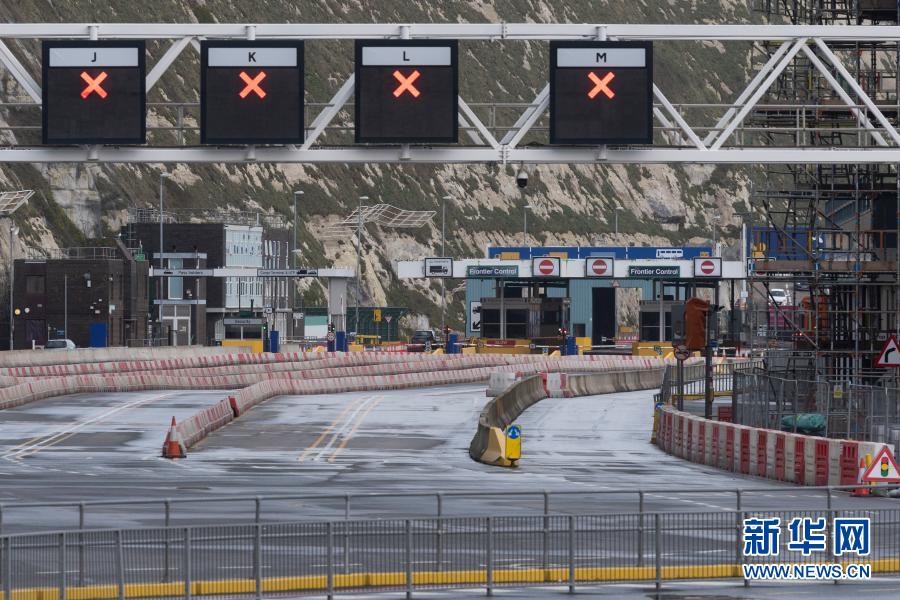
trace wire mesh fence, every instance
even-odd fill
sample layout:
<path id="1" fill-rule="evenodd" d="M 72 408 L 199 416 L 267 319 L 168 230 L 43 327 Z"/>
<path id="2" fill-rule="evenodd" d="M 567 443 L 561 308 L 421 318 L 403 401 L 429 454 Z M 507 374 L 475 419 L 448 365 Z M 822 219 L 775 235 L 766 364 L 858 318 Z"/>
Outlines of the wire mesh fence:
<path id="1" fill-rule="evenodd" d="M 760 370 L 735 372 L 733 400 L 735 422 L 749 426 L 797 432 L 800 415 L 815 413 L 824 416 L 824 429 L 820 434 L 829 437 L 885 443 L 894 446 L 895 452 L 900 450 L 900 387 L 862 385 L 824 381 L 805 381 L 775 376 Z"/>
<path id="2" fill-rule="evenodd" d="M 871 563 L 874 573 L 900 572 L 900 509 L 881 509 L 860 511 L 811 511 L 629 514 L 468 517 L 228 525 L 147 529 L 74 531 L 0 536 L 0 588 L 4 598 L 47 597 L 89 600 L 105 598 L 223 596 L 333 595 L 363 591 L 402 591 L 470 587 L 496 588 L 554 584 L 566 586 L 633 581 L 654 582 L 659 588 L 667 580 L 741 577 L 742 563 L 787 563 L 848 562 L 822 553 L 805 556 L 781 543 L 770 556 L 749 559 L 744 556 L 743 521 L 748 518 L 779 517 L 785 529 L 793 517 L 826 518 L 829 530 L 836 517 L 868 517 L 871 521 L 871 555 L 851 561 Z"/>

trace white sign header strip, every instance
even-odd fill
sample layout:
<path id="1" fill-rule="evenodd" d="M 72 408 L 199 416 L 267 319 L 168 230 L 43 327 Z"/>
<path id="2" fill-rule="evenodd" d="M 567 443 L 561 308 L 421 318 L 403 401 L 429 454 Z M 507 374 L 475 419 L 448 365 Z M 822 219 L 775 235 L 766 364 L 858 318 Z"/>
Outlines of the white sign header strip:
<path id="1" fill-rule="evenodd" d="M 557 48 L 557 67 L 646 67 L 646 48 L 609 48 L 595 47 L 573 48 Z"/>
<path id="2" fill-rule="evenodd" d="M 49 52 L 49 67 L 139 67 L 138 47 L 104 47 L 50 47 Z"/>
<path id="3" fill-rule="evenodd" d="M 416 66 L 452 66 L 452 55 L 450 46 L 362 46 L 362 66 L 401 66 L 405 65 Z"/>
<path id="4" fill-rule="evenodd" d="M 208 48 L 208 55 L 207 66 L 214 67 L 296 67 L 298 62 L 298 53 L 297 48 L 291 47 L 212 47 Z"/>

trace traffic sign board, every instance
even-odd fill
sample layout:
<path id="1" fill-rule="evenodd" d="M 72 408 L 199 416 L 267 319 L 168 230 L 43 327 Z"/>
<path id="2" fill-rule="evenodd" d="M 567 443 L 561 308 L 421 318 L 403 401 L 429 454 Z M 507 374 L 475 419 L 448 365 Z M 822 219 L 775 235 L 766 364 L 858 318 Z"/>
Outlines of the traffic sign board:
<path id="1" fill-rule="evenodd" d="M 620 143 L 653 144 L 652 42 L 550 42 L 550 143 L 555 144 L 615 144 Z"/>
<path id="2" fill-rule="evenodd" d="M 43 80 L 42 141 L 46 144 L 142 144 L 146 142 L 145 110 L 145 45 L 143 41 L 44 41 L 43 46 Z"/>
<path id="3" fill-rule="evenodd" d="M 304 139 L 303 105 L 304 101 L 303 58 L 303 41 L 242 41 L 207 40 L 201 42 L 201 144 L 232 143 L 242 144 L 269 143 L 302 143 Z"/>
<path id="4" fill-rule="evenodd" d="M 511 439 L 517 439 L 521 437 L 521 430 L 519 426 L 515 425 L 510 425 L 506 431 L 506 436 Z"/>
<path id="5" fill-rule="evenodd" d="M 355 138 L 357 143 L 456 143 L 458 136 L 458 89 L 457 44 L 456 40 L 361 40 L 356 43 L 355 95 Z"/>
<path id="6" fill-rule="evenodd" d="M 887 446 L 883 446 L 881 450 L 874 458 L 871 465 L 866 470 L 860 479 L 864 482 L 893 483 L 900 483 L 900 468 L 892 454 Z"/>
<path id="7" fill-rule="evenodd" d="M 677 360 L 682 361 L 687 360 L 690 356 L 690 351 L 686 345 L 681 344 L 675 347 L 674 355 Z"/>
<path id="8" fill-rule="evenodd" d="M 537 257 L 532 259 L 532 277 L 559 277 L 561 273 L 560 260 L 558 257 Z"/>
<path id="9" fill-rule="evenodd" d="M 328 331 L 326 334 L 326 340 L 329 342 L 334 342 L 336 338 L 335 333 L 334 331 Z"/>
<path id="10" fill-rule="evenodd" d="M 585 275 L 588 277 L 613 277 L 614 273 L 614 258 L 599 257 L 594 257 L 586 259 L 586 266 Z"/>
<path id="11" fill-rule="evenodd" d="M 887 340 L 875 362 L 875 366 L 884 368 L 893 367 L 900 367 L 900 346 L 895 336 L 891 335 L 889 339 Z"/>
<path id="12" fill-rule="evenodd" d="M 719 257 L 702 257 L 693 259 L 694 275 L 695 278 L 722 278 L 722 259 Z"/>
<path id="13" fill-rule="evenodd" d="M 198 269 L 182 268 L 180 269 L 153 269 L 152 276 L 169 277 L 207 277 L 212 276 L 214 272 L 213 269 Z"/>
<path id="14" fill-rule="evenodd" d="M 304 269 L 257 269 L 256 275 L 259 277 L 316 277 L 318 274 L 317 269 L 311 269 L 308 268 Z"/>

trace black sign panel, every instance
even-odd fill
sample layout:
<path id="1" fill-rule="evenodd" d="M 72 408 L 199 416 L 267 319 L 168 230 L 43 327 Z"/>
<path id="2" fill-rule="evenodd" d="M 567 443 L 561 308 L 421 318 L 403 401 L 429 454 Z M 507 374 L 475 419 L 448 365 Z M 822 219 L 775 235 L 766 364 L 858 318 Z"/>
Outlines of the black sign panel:
<path id="1" fill-rule="evenodd" d="M 304 139 L 303 105 L 304 95 L 303 43 L 296 41 L 203 41 L 201 45 L 201 144 L 281 144 L 302 143 Z"/>
<path id="2" fill-rule="evenodd" d="M 145 111 L 145 46 L 143 41 L 44 41 L 42 56 L 42 139 L 44 144 L 141 144 L 146 142 Z"/>
<path id="3" fill-rule="evenodd" d="M 556 144 L 652 144 L 653 138 L 652 118 L 653 98 L 652 42 L 550 42 L 550 142 Z"/>
<path id="4" fill-rule="evenodd" d="M 355 139 L 359 143 L 456 143 L 458 136 L 458 70 L 456 41 L 404 40 L 367 40 L 356 42 L 355 99 Z"/>

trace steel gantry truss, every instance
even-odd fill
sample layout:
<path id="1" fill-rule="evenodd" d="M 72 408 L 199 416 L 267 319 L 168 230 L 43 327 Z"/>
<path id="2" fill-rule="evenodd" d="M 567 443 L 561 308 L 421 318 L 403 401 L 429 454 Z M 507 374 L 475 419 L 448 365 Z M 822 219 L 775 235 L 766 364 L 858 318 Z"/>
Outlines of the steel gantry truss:
<path id="1" fill-rule="evenodd" d="M 396 39 L 456 39 L 461 41 L 638 40 L 685 42 L 687 53 L 691 42 L 726 42 L 745 43 L 779 43 L 777 51 L 756 71 L 732 103 L 674 104 L 658 85 L 653 86 L 656 143 L 652 146 L 549 146 L 528 139 L 549 108 L 549 86 L 544 86 L 511 124 L 485 122 L 483 113 L 491 111 L 491 104 L 458 98 L 459 117 L 465 143 L 452 146 L 380 146 L 324 144 L 322 137 L 354 97 L 354 79 L 351 74 L 307 126 L 305 143 L 295 146 L 129 146 L 41 147 L 14 145 L 0 149 L 0 162 L 146 162 L 409 163 L 596 163 L 784 163 L 900 163 L 900 139 L 894 110 L 893 121 L 849 73 L 835 49 L 854 44 L 900 44 L 900 27 L 893 26 L 502 24 L 0 24 L 0 60 L 36 108 L 43 97 L 37 80 L 10 49 L 7 40 L 80 39 L 86 40 L 135 39 L 155 40 L 170 44 L 146 75 L 147 91 L 156 86 L 169 68 L 189 47 L 198 51 L 200 39 L 296 39 L 309 40 Z M 821 147 L 774 144 L 765 132 L 744 123 L 788 66 L 801 54 L 815 67 L 855 118 L 858 131 L 863 133 L 857 146 Z"/>

